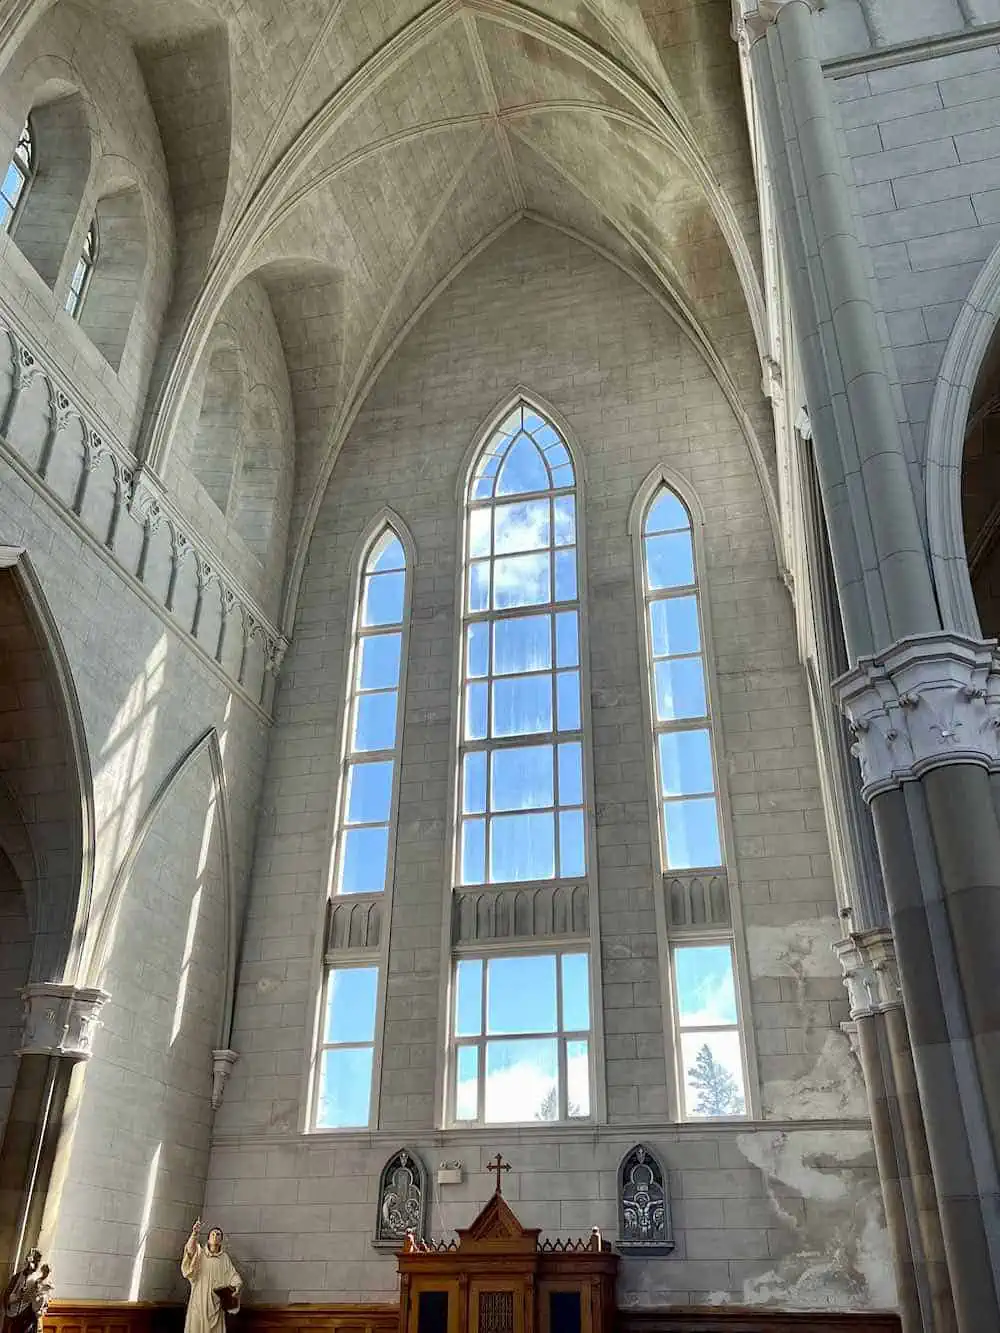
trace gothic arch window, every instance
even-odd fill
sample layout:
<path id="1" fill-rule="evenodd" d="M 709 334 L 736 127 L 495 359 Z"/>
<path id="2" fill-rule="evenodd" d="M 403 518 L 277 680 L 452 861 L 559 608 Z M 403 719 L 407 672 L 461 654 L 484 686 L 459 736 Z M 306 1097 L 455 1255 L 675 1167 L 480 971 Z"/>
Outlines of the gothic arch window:
<path id="1" fill-rule="evenodd" d="M 674 1248 L 666 1175 L 658 1158 L 650 1149 L 640 1144 L 627 1153 L 620 1164 L 618 1176 L 620 1248 L 625 1253 L 666 1254 Z"/>
<path id="2" fill-rule="evenodd" d="M 402 731 L 402 710 L 412 573 L 408 544 L 389 517 L 380 519 L 362 550 L 357 577 L 344 718 L 342 764 L 337 800 L 332 894 L 376 901 L 392 893 Z M 327 953 L 321 1021 L 313 1123 L 315 1129 L 359 1128 L 370 1125 L 377 1066 L 378 1020 L 385 983 L 385 948 L 375 955 Z M 385 903 L 386 920 L 392 905 Z"/>
<path id="3" fill-rule="evenodd" d="M 578 537 L 578 480 L 572 455 L 559 429 L 534 406 L 522 398 L 486 439 L 473 462 L 464 501 L 457 819 L 454 883 L 457 892 L 478 885 L 500 888 L 528 884 L 539 888 L 586 880 L 589 870 L 585 713 L 582 687 L 582 574 Z M 589 941 L 571 949 L 545 949 L 531 938 L 487 957 L 466 952 L 454 961 L 447 1117 L 454 1123 L 508 1123 L 585 1119 L 591 1115 L 593 1032 Z"/>
<path id="4" fill-rule="evenodd" d="M 80 254 L 72 274 L 65 302 L 65 310 L 76 320 L 80 319 L 99 253 L 99 239 L 96 214 L 88 228 Z"/>
<path id="5" fill-rule="evenodd" d="M 12 231 L 36 170 L 36 146 L 30 115 L 26 120 L 7 168 L 0 190 L 0 225 L 7 233 Z"/>
<path id="6" fill-rule="evenodd" d="M 634 536 L 651 734 L 657 837 L 666 890 L 683 901 L 690 892 L 692 902 L 709 885 L 710 910 L 671 921 L 667 929 L 673 1036 L 678 1115 L 682 1119 L 732 1119 L 746 1116 L 746 1067 L 737 982 L 733 921 L 727 881 L 710 676 L 706 610 L 692 510 L 663 469 L 656 472 L 636 498 L 630 525 Z"/>
<path id="7" fill-rule="evenodd" d="M 423 1238 L 426 1228 L 427 1202 L 427 1173 L 418 1155 L 411 1150 L 403 1148 L 396 1153 L 386 1162 L 380 1175 L 375 1236 L 375 1245 L 396 1248 L 403 1243 L 408 1233 L 412 1232 L 418 1238 Z"/>

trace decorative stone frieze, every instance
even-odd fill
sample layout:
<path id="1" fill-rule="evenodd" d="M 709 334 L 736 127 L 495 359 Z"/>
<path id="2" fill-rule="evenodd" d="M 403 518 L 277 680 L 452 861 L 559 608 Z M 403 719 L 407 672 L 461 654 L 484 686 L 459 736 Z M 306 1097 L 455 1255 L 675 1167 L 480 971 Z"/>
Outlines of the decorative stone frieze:
<path id="1" fill-rule="evenodd" d="M 982 641 L 951 633 L 934 633 L 901 640 L 880 656 L 863 658 L 856 669 L 834 682 L 834 692 L 849 722 L 862 777 L 865 800 L 918 778 L 935 767 L 959 763 L 979 764 L 992 771 L 1000 770 L 1000 661 L 995 640 Z"/>
<path id="2" fill-rule="evenodd" d="M 218 1049 L 212 1051 L 213 1063 L 213 1085 L 211 1101 L 213 1109 L 218 1109 L 221 1105 L 223 1099 L 225 1087 L 231 1074 L 233 1066 L 239 1057 L 236 1051 L 229 1049 Z"/>
<path id="3" fill-rule="evenodd" d="M 840 960 L 850 1001 L 850 1017 L 852 1021 L 900 1006 L 902 1002 L 893 938 L 888 928 L 853 934 L 833 946 Z"/>
<path id="4" fill-rule="evenodd" d="M 24 1017 L 19 1055 L 61 1056 L 74 1061 L 89 1060 L 100 1012 L 110 995 L 98 988 L 82 988 L 54 983 L 38 983 L 25 988 L 21 993 L 24 1004 Z"/>
<path id="5" fill-rule="evenodd" d="M 543 938 L 556 936 L 589 935 L 589 889 L 585 883 L 569 885 L 546 885 L 479 889 L 458 891 L 453 896 L 452 922 L 454 945 L 500 940 Z"/>

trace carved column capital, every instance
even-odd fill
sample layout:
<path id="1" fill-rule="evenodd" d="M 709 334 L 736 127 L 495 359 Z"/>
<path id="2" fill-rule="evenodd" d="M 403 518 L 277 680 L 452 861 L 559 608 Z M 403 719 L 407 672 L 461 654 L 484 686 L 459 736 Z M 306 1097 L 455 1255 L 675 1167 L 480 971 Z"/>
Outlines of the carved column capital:
<path id="1" fill-rule="evenodd" d="M 24 1004 L 23 1031 L 18 1055 L 37 1054 L 49 1056 L 61 1056 L 74 1061 L 88 1060 L 92 1053 L 93 1040 L 99 1021 L 99 1013 L 109 997 L 108 993 L 97 988 L 85 988 L 53 983 L 37 983 L 27 987 L 21 993 Z"/>
<path id="2" fill-rule="evenodd" d="M 810 10 L 817 11 L 824 7 L 825 0 L 733 0 L 733 13 L 732 35 L 744 51 L 765 35 L 768 29 L 777 19 L 782 10 L 787 6 L 794 3 L 805 4 Z"/>
<path id="3" fill-rule="evenodd" d="M 848 720 L 854 741 L 853 752 L 860 763 L 865 800 L 918 778 L 935 767 L 959 763 L 974 763 L 993 771 L 1000 770 L 1000 661 L 995 640 L 983 641 L 944 631 L 901 640 L 879 656 L 862 658 L 857 668 L 834 682 L 835 695 Z"/>
<path id="4" fill-rule="evenodd" d="M 218 1109 L 222 1102 L 225 1088 L 233 1067 L 239 1056 L 236 1051 L 229 1049 L 218 1049 L 212 1051 L 213 1065 L 213 1086 L 211 1102 L 213 1108 Z"/>
<path id="5" fill-rule="evenodd" d="M 850 1001 L 850 1017 L 851 1021 L 901 1006 L 902 1002 L 894 944 L 891 931 L 883 929 L 855 933 L 833 946 L 840 960 Z"/>

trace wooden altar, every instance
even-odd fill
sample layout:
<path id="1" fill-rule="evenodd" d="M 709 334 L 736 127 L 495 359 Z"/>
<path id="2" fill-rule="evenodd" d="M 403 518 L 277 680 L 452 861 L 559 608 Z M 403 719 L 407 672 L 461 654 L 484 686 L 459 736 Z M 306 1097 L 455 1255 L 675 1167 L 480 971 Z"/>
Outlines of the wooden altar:
<path id="1" fill-rule="evenodd" d="M 540 1230 L 523 1228 L 501 1194 L 498 1163 L 496 1192 L 469 1227 L 457 1230 L 457 1242 L 425 1242 L 411 1236 L 397 1258 L 400 1277 L 400 1333 L 612 1333 L 615 1317 L 615 1294 L 618 1258 L 595 1230 L 589 1239 L 572 1241 L 539 1241 Z"/>

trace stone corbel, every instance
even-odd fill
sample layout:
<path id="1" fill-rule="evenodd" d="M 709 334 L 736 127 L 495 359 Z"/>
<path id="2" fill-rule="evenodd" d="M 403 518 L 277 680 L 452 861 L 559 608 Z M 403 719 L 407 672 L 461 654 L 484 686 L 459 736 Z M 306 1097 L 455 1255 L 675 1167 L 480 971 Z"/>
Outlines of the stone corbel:
<path id="1" fill-rule="evenodd" d="M 854 742 L 852 749 L 859 762 L 865 800 L 918 778 L 933 768 L 956 763 L 974 763 L 993 771 L 1000 770 L 1000 661 L 995 640 L 983 641 L 952 633 L 934 633 L 901 640 L 879 656 L 861 659 L 857 668 L 834 682 L 834 694 L 847 718 Z"/>
<path id="2" fill-rule="evenodd" d="M 901 1006 L 902 1002 L 893 938 L 889 929 L 879 929 L 855 933 L 833 945 L 841 964 L 850 1002 L 850 1017 L 852 1021 Z"/>
<path id="3" fill-rule="evenodd" d="M 27 987 L 21 993 L 24 1004 L 24 1016 L 21 1043 L 17 1055 L 31 1055 L 60 1056 L 73 1061 L 89 1061 L 101 1009 L 109 998 L 108 992 L 95 988 L 83 988 L 53 983 L 38 983 Z"/>
<path id="4" fill-rule="evenodd" d="M 229 1049 L 218 1049 L 212 1051 L 213 1063 L 213 1085 L 211 1101 L 212 1107 L 217 1110 L 221 1105 L 223 1099 L 225 1087 L 231 1074 L 233 1066 L 239 1057 L 236 1051 Z"/>

